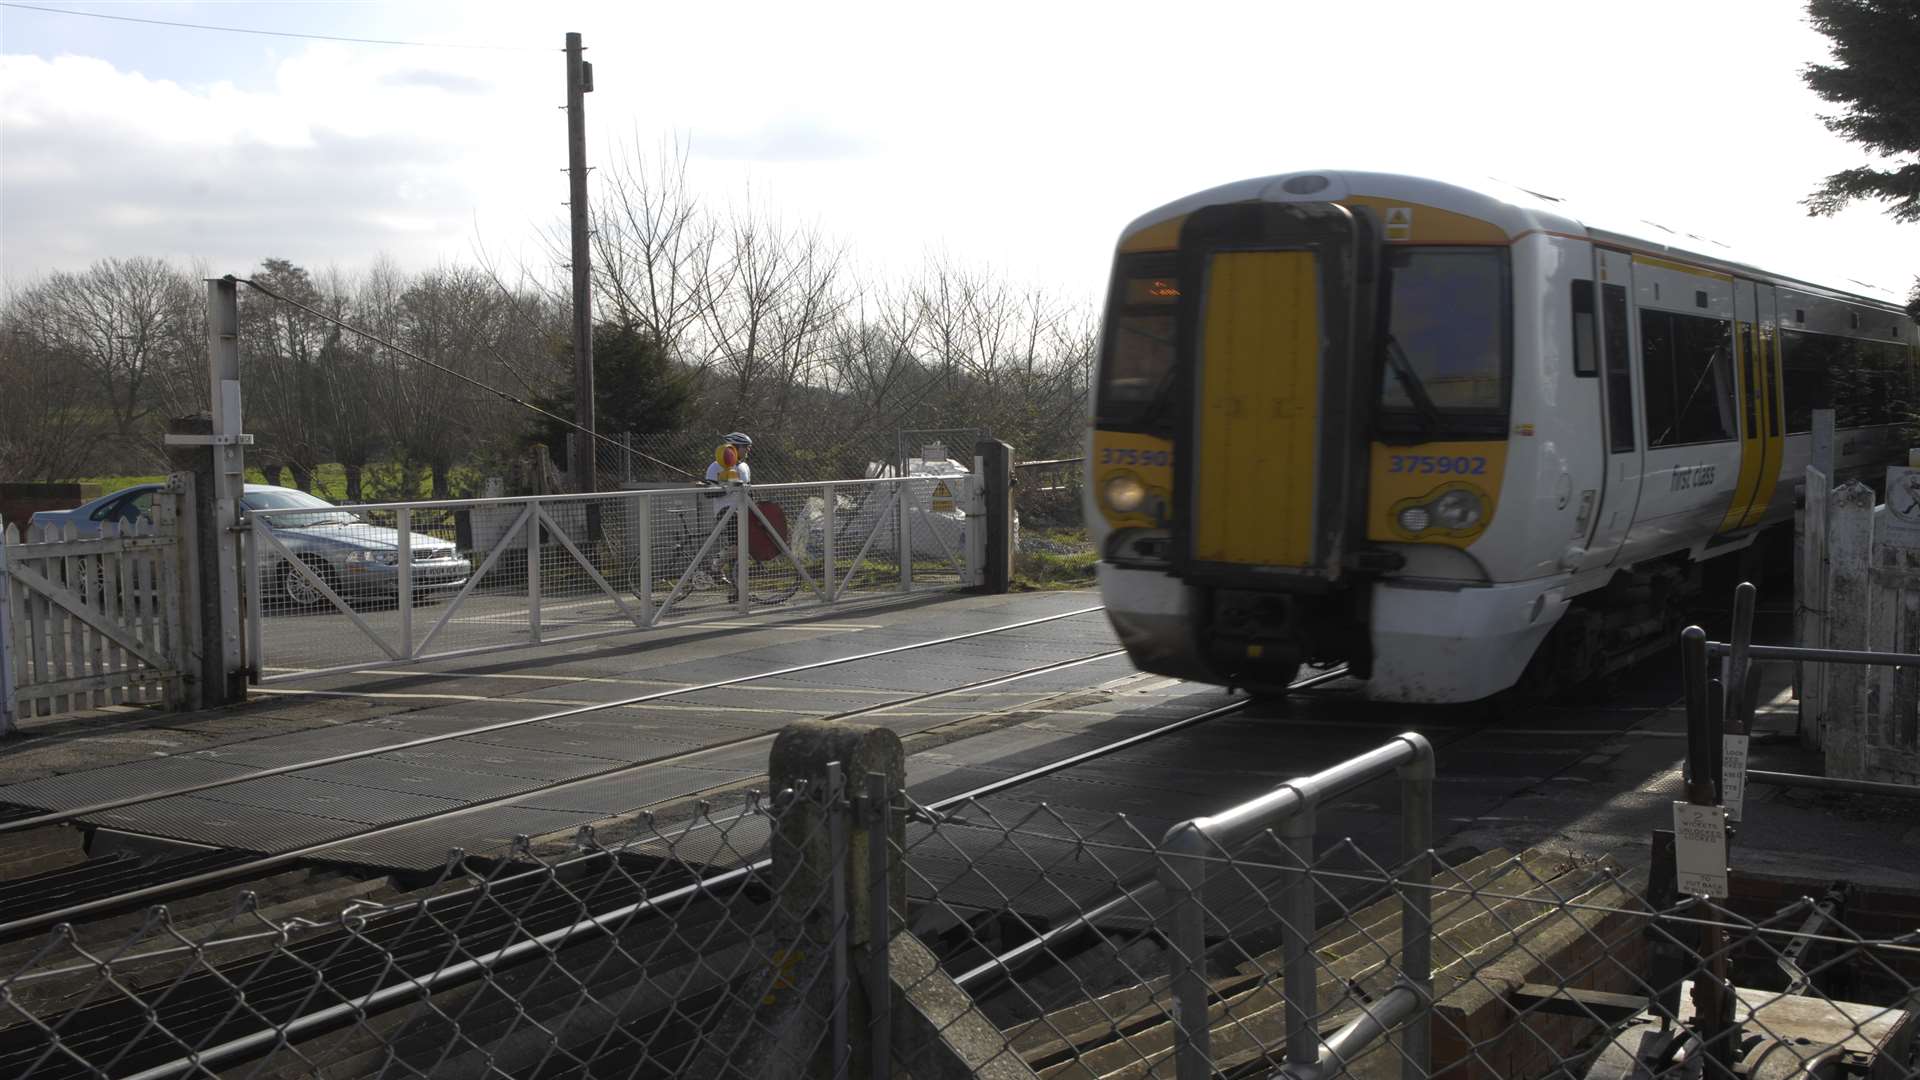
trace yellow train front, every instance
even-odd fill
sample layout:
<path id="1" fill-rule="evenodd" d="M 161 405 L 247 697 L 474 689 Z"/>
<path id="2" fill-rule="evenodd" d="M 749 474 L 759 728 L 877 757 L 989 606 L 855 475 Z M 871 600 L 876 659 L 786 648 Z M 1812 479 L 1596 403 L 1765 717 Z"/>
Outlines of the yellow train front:
<path id="1" fill-rule="evenodd" d="M 1905 401 L 1913 365 L 1913 323 L 1892 302 L 1831 291 L 1571 219 L 1547 199 L 1385 174 L 1314 172 L 1250 180 L 1199 193 L 1137 219 L 1120 238 L 1107 302 L 1087 470 L 1088 521 L 1101 546 L 1100 584 L 1111 621 L 1138 666 L 1154 672 L 1265 691 L 1283 688 L 1303 663 L 1345 662 L 1375 700 L 1442 702 L 1479 700 L 1516 684 L 1552 630 L 1564 621 L 1561 665 L 1577 673 L 1669 637 L 1675 585 L 1703 560 L 1751 550 L 1769 527 L 1790 519 L 1813 406 L 1842 406 L 1842 471 L 1868 472 L 1900 447 L 1888 395 Z M 1848 365 L 1886 374 L 1879 383 L 1840 377 Z M 1867 386 L 1851 416 L 1834 397 Z M 1794 343 L 1820 368 L 1792 364 Z M 1627 599 L 1626 610 L 1606 610 L 1601 596 Z"/>

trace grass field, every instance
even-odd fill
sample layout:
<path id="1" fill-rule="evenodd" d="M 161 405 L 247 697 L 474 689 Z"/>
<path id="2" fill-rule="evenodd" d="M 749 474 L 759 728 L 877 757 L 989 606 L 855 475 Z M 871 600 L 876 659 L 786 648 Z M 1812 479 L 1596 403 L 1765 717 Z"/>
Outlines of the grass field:
<path id="1" fill-rule="evenodd" d="M 1014 560 L 1013 586 L 1016 591 L 1041 591 L 1084 588 L 1093 584 L 1098 554 L 1085 530 L 1077 528 L 1050 528 L 1023 531 Z"/>

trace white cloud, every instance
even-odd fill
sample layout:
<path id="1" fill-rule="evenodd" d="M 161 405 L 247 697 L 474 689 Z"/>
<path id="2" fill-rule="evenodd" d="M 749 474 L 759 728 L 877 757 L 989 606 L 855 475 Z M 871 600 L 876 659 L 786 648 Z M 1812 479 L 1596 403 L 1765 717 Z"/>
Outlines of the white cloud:
<path id="1" fill-rule="evenodd" d="M 604 168 L 620 140 L 651 152 L 670 133 L 691 139 L 694 185 L 716 201 L 753 200 L 843 238 L 861 262 L 902 269 L 933 248 L 1093 296 L 1118 228 L 1140 212 L 1197 188 L 1299 168 L 1371 168 L 1508 181 L 1585 202 L 1603 199 L 1630 212 L 1736 245 L 1790 274 L 1827 266 L 1902 290 L 1914 274 L 1920 227 L 1892 225 L 1872 205 L 1811 222 L 1798 203 L 1827 174 L 1864 157 L 1822 128 L 1798 70 L 1826 53 L 1795 0 L 1675 4 L 1668 0 L 1618 0 L 1598 22 L 1576 7 L 1509 0 L 1444 5 L 1384 0 L 1361 16 L 1321 5 L 1113 3 L 1099 9 L 986 1 L 956 7 L 752 4 L 654 7 L 577 4 L 422 4 L 329 8 L 328 32 L 552 47 L 552 52 L 490 53 L 281 43 L 269 76 L 236 87 L 210 61 L 206 81 L 182 85 L 83 57 L 0 58 L 0 256 L 9 275 L 134 251 L 249 263 L 266 254 L 359 267 L 384 250 L 408 265 L 467 256 L 478 233 L 494 248 L 523 246 L 563 214 L 565 148 L 558 46 L 564 29 L 582 30 L 597 72 L 588 106 L 590 159 Z"/>

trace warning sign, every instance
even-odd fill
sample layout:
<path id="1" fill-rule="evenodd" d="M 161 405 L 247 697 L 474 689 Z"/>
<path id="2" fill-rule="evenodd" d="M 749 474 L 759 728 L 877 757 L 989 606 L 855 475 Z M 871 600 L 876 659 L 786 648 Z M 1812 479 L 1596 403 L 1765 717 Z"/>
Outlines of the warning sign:
<path id="1" fill-rule="evenodd" d="M 1413 210 L 1409 207 L 1392 207 L 1387 210 L 1385 228 L 1387 241 L 1409 241 L 1412 237 Z"/>
<path id="2" fill-rule="evenodd" d="M 937 483 L 933 491 L 931 508 L 933 512 L 952 512 L 955 508 L 953 494 L 947 483 L 943 480 Z"/>
<path id="3" fill-rule="evenodd" d="M 1888 467 L 1886 477 L 1886 514 L 1879 526 L 1884 533 L 1895 532 L 1911 537 L 1920 532 L 1920 470 L 1909 467 Z"/>
<path id="4" fill-rule="evenodd" d="M 1680 894 L 1723 899 L 1728 896 L 1726 817 L 1723 807 L 1694 805 L 1676 801 L 1673 805 L 1676 847 L 1677 888 Z"/>

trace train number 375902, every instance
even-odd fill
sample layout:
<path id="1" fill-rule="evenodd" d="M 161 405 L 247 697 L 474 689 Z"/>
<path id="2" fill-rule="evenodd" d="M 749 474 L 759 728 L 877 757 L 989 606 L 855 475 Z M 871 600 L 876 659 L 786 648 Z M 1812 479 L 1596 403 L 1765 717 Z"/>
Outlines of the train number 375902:
<path id="1" fill-rule="evenodd" d="M 1407 455 L 1394 454 L 1389 456 L 1388 473 L 1484 475 L 1488 459 L 1481 456 Z"/>

